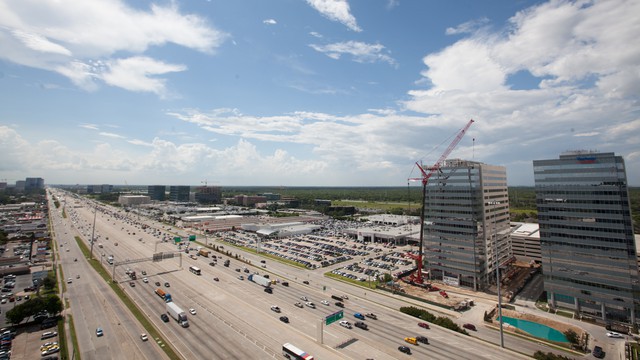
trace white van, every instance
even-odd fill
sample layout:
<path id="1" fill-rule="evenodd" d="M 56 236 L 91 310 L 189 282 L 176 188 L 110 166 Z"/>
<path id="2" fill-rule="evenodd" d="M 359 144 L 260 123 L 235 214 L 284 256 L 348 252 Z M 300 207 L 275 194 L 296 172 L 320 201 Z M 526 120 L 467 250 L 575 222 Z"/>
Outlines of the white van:
<path id="1" fill-rule="evenodd" d="M 43 340 L 54 337 L 58 335 L 57 332 L 53 331 L 51 332 L 44 332 L 41 336 L 41 340 Z"/>

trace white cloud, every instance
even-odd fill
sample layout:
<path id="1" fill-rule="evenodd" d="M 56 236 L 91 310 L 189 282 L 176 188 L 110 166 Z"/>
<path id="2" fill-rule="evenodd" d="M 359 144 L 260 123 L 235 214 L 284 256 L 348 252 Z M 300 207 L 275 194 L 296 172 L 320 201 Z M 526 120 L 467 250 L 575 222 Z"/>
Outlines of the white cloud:
<path id="1" fill-rule="evenodd" d="M 355 17 L 350 12 L 350 6 L 346 0 L 307 0 L 307 3 L 310 5 L 324 16 L 333 21 L 337 21 L 343 24 L 353 31 L 359 32 L 363 31 L 357 24 Z"/>
<path id="2" fill-rule="evenodd" d="M 321 34 L 317 32 L 313 31 L 309 33 L 312 36 L 317 38 L 321 38 L 323 37 L 322 34 Z"/>
<path id="3" fill-rule="evenodd" d="M 410 99 L 405 102 L 406 109 L 436 116 L 441 123 L 461 123 L 470 117 L 478 120 L 471 130 L 478 143 L 475 154 L 485 161 L 515 166 L 509 173 L 518 177 L 517 183 L 530 182 L 531 163 L 521 162 L 522 153 L 533 159 L 556 157 L 568 149 L 585 148 L 612 151 L 624 156 L 638 143 L 640 127 L 634 114 L 640 91 L 640 47 L 634 45 L 640 36 L 640 31 L 635 14 L 640 13 L 640 2 L 622 1 L 551 1 L 520 12 L 511 18 L 509 32 L 488 33 L 486 28 L 479 28 L 470 35 L 439 51 L 423 57 L 426 68 L 419 83 L 430 84 L 428 90 L 409 90 Z M 512 90 L 509 79 L 518 72 L 532 75 L 524 89 Z M 473 28 L 466 24 L 449 33 L 460 33 Z"/>
<path id="4" fill-rule="evenodd" d="M 99 135 L 112 138 L 123 139 L 127 137 L 118 134 L 106 132 L 100 132 Z"/>
<path id="5" fill-rule="evenodd" d="M 130 58 L 114 60 L 108 64 L 108 70 L 101 74 L 100 78 L 104 80 L 107 84 L 120 87 L 127 90 L 141 92 L 152 92 L 164 96 L 166 92 L 164 79 L 157 78 L 152 76 L 167 74 L 167 73 L 185 71 L 187 68 L 183 65 L 167 64 L 148 57 L 134 57 Z"/>
<path id="6" fill-rule="evenodd" d="M 98 125 L 94 124 L 80 124 L 82 125 L 78 125 L 82 128 L 93 130 L 99 130 L 99 129 Z"/>
<path id="7" fill-rule="evenodd" d="M 278 22 L 274 19 L 267 19 L 263 20 L 263 23 L 267 25 L 276 25 L 277 23 Z"/>
<path id="8" fill-rule="evenodd" d="M 480 18 L 482 19 L 478 19 L 466 22 L 455 27 L 450 27 L 446 29 L 446 35 L 453 35 L 473 33 L 477 31 L 488 24 L 489 19 L 485 18 Z"/>
<path id="9" fill-rule="evenodd" d="M 385 62 L 393 66 L 397 65 L 395 60 L 385 51 L 385 47 L 380 44 L 370 44 L 354 41 L 350 41 L 346 42 L 342 42 L 325 45 L 310 44 L 309 46 L 315 50 L 337 60 L 344 54 L 351 55 L 354 61 L 364 63 Z"/>
<path id="10" fill-rule="evenodd" d="M 86 90 L 96 90 L 98 86 L 100 62 L 116 64 L 144 53 L 151 47 L 159 47 L 171 43 L 205 53 L 210 54 L 226 40 L 229 35 L 214 28 L 200 16 L 181 13 L 174 1 L 165 6 L 152 4 L 147 11 L 131 7 L 119 0 L 70 0 L 63 2 L 55 0 L 23 0 L 23 1 L 0 5 L 0 40 L 3 45 L 0 58 L 18 64 L 59 73 L 67 77 L 76 85 Z M 156 79 L 141 79 L 137 71 L 135 85 L 123 79 L 110 78 L 109 86 L 122 86 L 126 89 L 162 93 L 163 81 Z M 158 75 L 176 70 L 176 66 L 158 72 L 157 65 L 165 62 L 154 58 L 156 70 L 150 74 Z M 120 59 L 111 59 L 116 54 Z"/>

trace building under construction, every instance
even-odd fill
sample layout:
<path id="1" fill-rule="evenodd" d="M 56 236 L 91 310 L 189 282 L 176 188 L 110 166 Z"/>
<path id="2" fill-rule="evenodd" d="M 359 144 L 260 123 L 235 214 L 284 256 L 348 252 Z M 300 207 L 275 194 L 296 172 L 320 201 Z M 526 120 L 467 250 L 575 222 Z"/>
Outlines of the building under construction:
<path id="1" fill-rule="evenodd" d="M 451 286 L 466 287 L 477 291 L 488 289 L 490 285 L 496 283 L 496 258 L 502 270 L 514 259 L 509 240 L 509 204 L 506 171 L 506 167 L 483 164 L 479 162 L 454 159 L 445 161 L 438 171 L 433 174 L 427 186 L 425 196 L 425 221 L 424 250 L 425 268 L 430 279 L 441 281 Z"/>

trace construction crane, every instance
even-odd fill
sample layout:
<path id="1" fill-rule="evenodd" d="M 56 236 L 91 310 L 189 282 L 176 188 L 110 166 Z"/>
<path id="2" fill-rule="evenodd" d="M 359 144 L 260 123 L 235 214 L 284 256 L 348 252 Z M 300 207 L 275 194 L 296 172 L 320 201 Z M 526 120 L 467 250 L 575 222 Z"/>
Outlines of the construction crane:
<path id="1" fill-rule="evenodd" d="M 425 213 L 426 191 L 426 187 L 431 176 L 440 169 L 441 166 L 444 161 L 457 145 L 465 134 L 469 127 L 473 124 L 474 120 L 472 118 L 459 132 L 451 143 L 436 162 L 430 167 L 424 167 L 420 162 L 415 162 L 422 174 L 422 178 L 410 178 L 409 181 L 421 181 L 422 185 L 422 205 L 420 217 L 420 235 L 418 256 L 408 252 L 406 255 L 416 261 L 416 269 L 409 277 L 410 282 L 419 284 L 423 284 L 422 270 L 423 258 L 423 243 L 424 233 Z"/>

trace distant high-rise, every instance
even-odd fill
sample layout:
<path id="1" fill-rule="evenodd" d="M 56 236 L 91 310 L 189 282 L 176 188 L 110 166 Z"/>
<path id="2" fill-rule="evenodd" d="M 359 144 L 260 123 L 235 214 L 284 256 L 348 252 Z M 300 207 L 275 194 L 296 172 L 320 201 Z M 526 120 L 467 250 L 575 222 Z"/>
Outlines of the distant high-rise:
<path id="1" fill-rule="evenodd" d="M 496 281 L 495 265 L 497 256 L 501 268 L 514 258 L 509 241 L 509 206 L 507 180 L 505 167 L 464 160 L 449 160 L 429 179 L 425 203 L 425 221 L 424 254 L 427 261 L 425 268 L 430 271 L 430 277 L 451 285 L 467 287 L 476 290 L 486 289 Z"/>
<path id="2" fill-rule="evenodd" d="M 571 309 L 583 316 L 588 316 L 604 322 L 615 321 L 634 324 L 640 307 L 640 288 L 638 284 L 638 268 L 624 160 L 613 153 L 603 153 L 576 151 L 560 155 L 559 159 L 533 161 L 545 289 L 549 305 Z"/>
<path id="3" fill-rule="evenodd" d="M 203 204 L 220 204 L 222 200 L 221 197 L 221 188 L 218 186 L 204 186 L 196 188 L 195 197 L 196 202 Z"/>
<path id="4" fill-rule="evenodd" d="M 169 191 L 169 200 L 173 202 L 189 202 L 190 198 L 190 186 L 170 186 Z"/>
<path id="5" fill-rule="evenodd" d="M 166 186 L 164 185 L 152 185 L 148 186 L 148 196 L 149 196 L 151 200 L 158 201 L 165 201 L 166 199 Z"/>
<path id="6" fill-rule="evenodd" d="M 27 191 L 35 190 L 44 189 L 44 179 L 42 178 L 31 178 L 29 177 L 25 179 L 24 186 L 24 190 Z"/>

